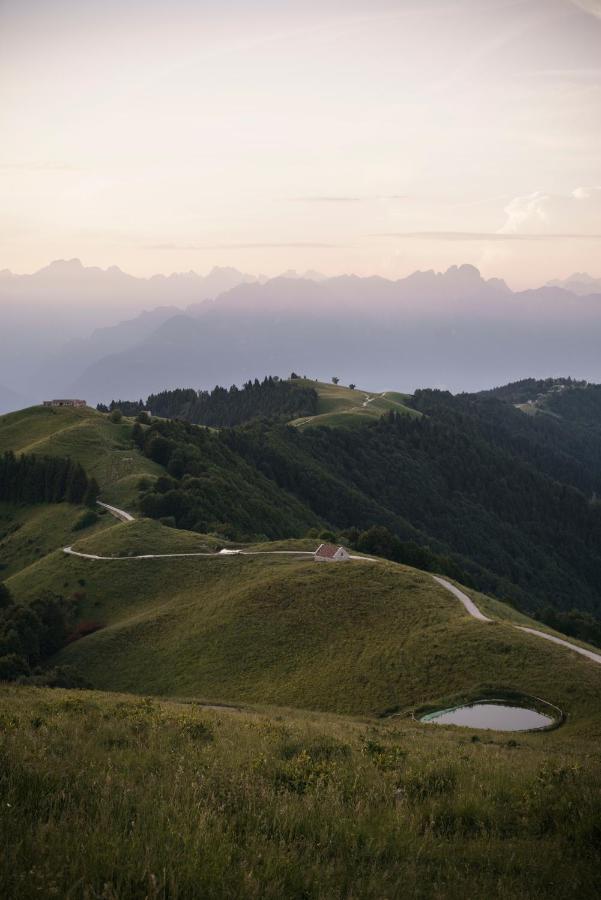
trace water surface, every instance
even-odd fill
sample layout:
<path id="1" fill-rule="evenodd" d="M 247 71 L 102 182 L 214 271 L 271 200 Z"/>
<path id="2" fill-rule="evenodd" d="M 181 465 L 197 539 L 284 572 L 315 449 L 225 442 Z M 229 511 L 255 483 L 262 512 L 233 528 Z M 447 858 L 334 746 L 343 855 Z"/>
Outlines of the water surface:
<path id="1" fill-rule="evenodd" d="M 434 712 L 421 717 L 422 722 L 445 725 L 454 725 L 482 729 L 490 729 L 500 731 L 523 731 L 548 727 L 555 722 L 553 718 L 533 710 L 522 707 L 512 706 L 503 702 L 487 701 L 482 701 L 466 705 Z"/>

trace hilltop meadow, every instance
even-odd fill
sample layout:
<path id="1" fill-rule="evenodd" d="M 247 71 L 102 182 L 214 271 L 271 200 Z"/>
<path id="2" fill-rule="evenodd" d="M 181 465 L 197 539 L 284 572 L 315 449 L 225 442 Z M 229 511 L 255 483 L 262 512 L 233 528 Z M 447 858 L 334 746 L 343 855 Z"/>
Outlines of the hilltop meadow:
<path id="1" fill-rule="evenodd" d="M 299 381 L 308 415 L 288 423 L 297 388 L 254 387 L 265 403 L 261 417 L 219 430 L 145 414 L 32 408 L 0 418 L 0 453 L 7 453 L 3 470 L 23 473 L 0 505 L 0 656 L 7 681 L 0 686 L 0 834 L 3 849 L 0 893 L 16 900 L 52 897 L 80 900 L 195 900 L 199 897 L 320 900 L 592 897 L 601 892 L 601 665 L 514 626 L 524 625 L 554 634 L 564 624 L 578 646 L 595 634 L 598 501 L 587 495 L 596 478 L 595 433 L 586 422 L 597 397 L 575 392 L 570 404 L 542 392 L 526 415 L 513 407 L 527 388 L 512 390 L 510 400 L 364 394 L 358 390 Z M 492 696 L 555 712 L 549 731 L 510 733 L 422 723 L 422 712 Z M 330 565 L 280 551 L 313 551 L 321 540 L 347 543 L 371 558 Z M 226 391 L 199 398 L 196 407 L 221 418 L 247 416 L 248 396 Z M 437 572 L 463 589 L 492 622 L 473 619 L 459 600 L 432 577 Z M 572 570 L 579 579 L 557 599 L 549 620 L 538 614 L 553 585 L 567 585 Z M 98 489 L 102 499 L 133 512 L 135 521 L 120 522 L 93 502 Z M 265 418 L 265 409 L 283 400 L 283 417 Z M 571 608 L 577 595 L 586 608 Z"/>

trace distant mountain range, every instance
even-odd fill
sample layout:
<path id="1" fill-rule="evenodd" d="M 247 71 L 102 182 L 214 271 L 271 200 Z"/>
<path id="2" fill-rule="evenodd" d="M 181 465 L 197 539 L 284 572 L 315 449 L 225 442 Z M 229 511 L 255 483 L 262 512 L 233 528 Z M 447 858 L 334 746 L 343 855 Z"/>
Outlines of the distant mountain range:
<path id="1" fill-rule="evenodd" d="M 601 278 L 594 278 L 586 273 L 576 273 L 563 280 L 555 280 L 548 282 L 549 286 L 562 288 L 575 294 L 582 296 L 601 293 Z"/>
<path id="2" fill-rule="evenodd" d="M 601 379 L 601 287 L 598 281 L 582 274 L 530 291 L 512 292 L 501 279 L 484 279 L 472 265 L 454 266 L 443 273 L 417 272 L 401 280 L 345 275 L 328 279 L 316 272 L 289 272 L 271 280 L 226 268 L 215 268 L 205 276 L 189 273 L 138 279 L 114 267 L 104 270 L 72 261 L 58 261 L 30 276 L 0 272 L 0 303 L 4 347 L 0 367 L 0 381 L 8 390 L 0 398 L 0 412 L 20 405 L 8 392 L 39 400 L 49 394 L 80 395 L 92 403 L 122 396 L 132 397 L 179 386 L 210 388 L 219 383 L 239 382 L 267 371 L 286 376 L 291 369 L 327 378 L 334 374 L 370 389 L 393 384 L 408 392 L 423 385 L 447 387 L 453 391 L 486 388 L 527 375 L 545 377 L 566 371 L 587 380 Z M 593 292 L 583 293 L 586 283 Z"/>

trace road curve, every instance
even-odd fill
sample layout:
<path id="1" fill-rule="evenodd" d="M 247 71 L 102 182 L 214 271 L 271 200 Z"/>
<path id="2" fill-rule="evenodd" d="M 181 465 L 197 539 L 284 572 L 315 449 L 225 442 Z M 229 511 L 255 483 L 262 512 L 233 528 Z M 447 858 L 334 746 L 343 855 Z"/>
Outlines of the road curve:
<path id="1" fill-rule="evenodd" d="M 95 502 L 110 513 L 115 517 L 121 521 L 125 522 L 129 522 L 134 521 L 134 517 L 129 513 L 123 510 L 98 500 Z"/>
<path id="2" fill-rule="evenodd" d="M 314 557 L 314 551 L 268 551 L 222 550 L 218 552 L 202 552 L 155 554 L 148 554 L 133 556 L 103 556 L 79 552 L 69 546 L 62 549 L 65 554 L 91 560 L 114 560 L 155 559 L 197 557 L 225 559 L 234 555 L 256 556 L 265 555 L 279 555 L 309 558 Z M 601 655 L 556 636 L 525 626 L 513 625 L 514 628 L 567 648 L 601 665 Z M 457 598 L 472 617 L 483 622 L 492 623 L 494 620 L 484 615 L 469 596 L 447 580 L 434 574 L 433 579 Z M 96 502 L 123 523 L 134 521 L 134 517 L 128 512 L 100 501 Z M 374 562 L 377 560 L 358 555 L 350 555 L 349 559 Z"/>
<path id="3" fill-rule="evenodd" d="M 565 647 L 589 659 L 598 664 L 601 664 L 601 655 L 563 639 L 539 630 L 525 626 L 513 625 L 513 627 L 543 639 Z M 432 576 L 435 580 L 453 594 L 464 606 L 470 615 L 476 619 L 490 623 L 494 620 L 484 615 L 470 598 L 461 590 L 449 582 L 438 576 Z"/>
<path id="4" fill-rule="evenodd" d="M 587 649 L 571 643 L 565 640 L 550 634 L 536 630 L 526 626 L 514 626 L 522 631 L 530 633 L 549 641 L 567 647 L 601 665 L 601 655 Z"/>
<path id="5" fill-rule="evenodd" d="M 433 579 L 453 594 L 464 606 L 470 615 L 476 619 L 487 622 L 492 622 L 493 620 L 483 614 L 478 608 L 468 595 L 446 580 L 434 574 Z"/>

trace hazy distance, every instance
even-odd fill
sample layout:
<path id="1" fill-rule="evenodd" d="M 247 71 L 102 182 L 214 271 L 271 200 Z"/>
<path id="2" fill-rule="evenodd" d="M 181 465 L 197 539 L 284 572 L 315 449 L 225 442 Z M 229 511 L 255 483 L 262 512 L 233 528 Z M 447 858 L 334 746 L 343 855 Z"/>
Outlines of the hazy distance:
<path id="1" fill-rule="evenodd" d="M 501 278 L 484 279 L 473 265 L 452 266 L 446 272 L 422 271 L 398 280 L 350 275 L 326 278 L 318 273 L 286 273 L 270 280 L 233 269 L 214 269 L 204 276 L 194 273 L 138 279 L 114 267 L 104 270 L 73 259 L 55 262 L 30 276 L 0 272 L 0 303 L 2 307 L 3 352 L 0 358 L 0 412 L 38 402 L 48 396 L 79 396 L 91 403 L 140 397 L 170 387 L 212 388 L 270 374 L 287 376 L 291 370 L 326 380 L 334 375 L 367 389 L 412 391 L 420 387 L 475 391 L 525 377 L 569 376 L 601 382 L 601 280 L 578 272 L 564 282 L 514 293 Z"/>
<path id="2" fill-rule="evenodd" d="M 501 275 L 514 290 L 533 286 L 580 271 L 598 273 L 601 226 L 601 0 L 296 0 L 129 2 L 118 0 L 5 0 L 0 6 L 0 62 L 2 145 L 0 152 L 0 268 L 29 273 L 58 258 L 81 257 L 87 265 L 116 266 L 137 275 L 225 266 L 272 276 L 289 269 L 403 278 L 416 269 L 444 270 L 461 261 L 477 266 L 487 278 Z"/>

